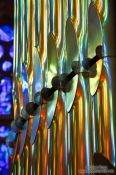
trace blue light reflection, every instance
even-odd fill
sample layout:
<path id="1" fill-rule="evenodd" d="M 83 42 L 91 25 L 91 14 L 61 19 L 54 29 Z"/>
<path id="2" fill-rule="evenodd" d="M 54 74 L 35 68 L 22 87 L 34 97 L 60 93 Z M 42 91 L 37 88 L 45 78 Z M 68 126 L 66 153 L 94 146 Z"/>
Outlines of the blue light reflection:
<path id="1" fill-rule="evenodd" d="M 4 25 L 2 26 L 0 26 L 0 40 L 3 41 L 8 42 L 13 40 L 14 36 L 13 27 L 12 26 Z"/>
<path id="2" fill-rule="evenodd" d="M 14 52 L 14 48 L 13 45 L 12 45 L 9 50 L 9 54 L 12 59 L 14 55 L 13 56 Z"/>
<path id="3" fill-rule="evenodd" d="M 0 81 L 0 114 L 3 115 L 10 115 L 11 113 L 11 97 L 12 93 L 11 95 L 12 87 L 11 82 L 9 78 L 5 78 L 1 80 Z"/>
<path id="4" fill-rule="evenodd" d="M 0 126 L 0 137 L 2 138 L 6 138 L 7 137 L 10 130 L 8 127 L 4 126 Z"/>
<path id="5" fill-rule="evenodd" d="M 12 63 L 9 61 L 4 61 L 2 65 L 2 70 L 6 72 L 11 70 L 12 66 Z"/>
<path id="6" fill-rule="evenodd" d="M 10 78 L 7 78 L 12 75 L 8 75 L 6 78 L 5 72 L 10 71 L 12 68 L 12 62 L 9 61 L 5 59 L 9 54 L 9 58 L 13 58 L 13 43 L 14 35 L 13 26 L 9 25 L 3 25 L 1 26 L 0 27 L 0 43 L 3 43 L 1 44 L 0 45 L 0 63 L 1 65 L 0 70 L 1 68 L 0 77 L 0 116 L 5 115 L 6 118 L 8 116 L 6 115 L 11 115 L 12 103 L 12 83 Z M 13 150 L 10 148 L 5 145 L 7 144 L 0 144 L 0 175 L 9 175 L 9 170 L 8 172 L 9 164 L 9 156 L 13 154 Z M 0 126 L 0 138 L 4 139 L 8 136 L 9 130 L 9 128 L 5 126 Z M 8 43 L 8 47 L 6 42 L 11 42 L 9 43 Z"/>
<path id="7" fill-rule="evenodd" d="M 0 57 L 1 59 L 4 54 L 4 49 L 2 45 L 0 45 Z"/>
<path id="8" fill-rule="evenodd" d="M 9 166 L 9 158 L 8 147 L 4 144 L 0 144 L 0 175 L 3 170 L 5 173 L 5 169 L 7 173 Z"/>

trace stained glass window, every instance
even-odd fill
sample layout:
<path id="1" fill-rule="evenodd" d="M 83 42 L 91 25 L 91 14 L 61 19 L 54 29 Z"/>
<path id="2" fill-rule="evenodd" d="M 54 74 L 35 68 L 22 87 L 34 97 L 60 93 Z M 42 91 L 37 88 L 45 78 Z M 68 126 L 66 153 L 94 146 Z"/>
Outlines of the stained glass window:
<path id="1" fill-rule="evenodd" d="M 10 130 L 9 127 L 5 126 L 0 126 L 0 138 L 6 138 L 7 137 Z"/>
<path id="2" fill-rule="evenodd" d="M 12 115 L 12 77 L 13 59 L 13 27 L 8 25 L 2 25 L 4 26 L 0 26 L 0 119 L 3 115 L 6 119 L 7 117 Z M 9 149 L 5 143 L 5 140 L 8 135 L 10 128 L 4 125 L 0 125 L 0 140 L 4 142 L 2 144 L 0 141 L 0 174 L 8 175 L 9 173 L 8 169 L 9 167 L 9 155 L 10 155 L 12 150 Z M 3 118 L 2 119 L 3 121 Z"/>
<path id="3" fill-rule="evenodd" d="M 0 115 L 11 115 L 12 111 L 12 78 L 12 69 L 13 63 L 11 58 L 13 58 L 13 27 L 9 25 L 2 25 L 4 26 L 0 26 Z"/>
<path id="4" fill-rule="evenodd" d="M 0 144 L 0 175 L 3 171 L 5 175 L 7 174 L 9 166 L 9 152 L 8 147 L 4 144 Z"/>

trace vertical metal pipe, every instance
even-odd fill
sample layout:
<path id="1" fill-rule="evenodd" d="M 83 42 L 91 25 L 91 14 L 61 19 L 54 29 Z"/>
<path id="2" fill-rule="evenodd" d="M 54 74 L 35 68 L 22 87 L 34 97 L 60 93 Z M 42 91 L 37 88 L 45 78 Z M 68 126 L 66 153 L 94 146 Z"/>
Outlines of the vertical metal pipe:
<path id="1" fill-rule="evenodd" d="M 56 122 L 53 118 L 52 124 L 51 122 L 51 126 L 49 130 L 50 134 L 48 138 L 49 140 L 48 139 L 49 144 L 49 148 L 48 163 L 48 174 L 52 175 L 56 174 L 56 164 L 57 166 L 56 159 L 56 151 L 57 153 L 56 144 Z"/>
<path id="2" fill-rule="evenodd" d="M 41 0 L 41 8 L 40 6 L 41 11 L 40 24 L 40 31 L 39 50 L 40 59 L 42 67 L 43 72 L 44 70 L 44 65 L 47 54 L 47 1 L 45 0 Z"/>
<path id="3" fill-rule="evenodd" d="M 20 175 L 21 174 L 20 167 L 20 156 L 18 154 L 17 156 L 16 169 L 16 175 Z"/>
<path id="4" fill-rule="evenodd" d="M 24 164 L 25 162 L 24 167 L 24 173 L 25 175 L 29 175 L 29 150 L 27 145 L 26 144 L 24 151 L 25 157 L 25 159 Z"/>
<path id="5" fill-rule="evenodd" d="M 62 94 L 59 94 L 59 98 L 57 103 L 56 114 L 57 118 L 56 119 L 56 151 L 57 149 L 56 156 L 56 173 L 57 175 L 59 174 L 63 175 L 64 173 L 64 108 L 62 98 L 60 95 Z"/>
<path id="6" fill-rule="evenodd" d="M 73 9 L 72 12 L 73 12 L 72 16 L 73 14 L 72 19 L 75 30 L 76 32 L 79 24 L 80 17 L 79 14 L 80 11 L 78 10 L 80 10 L 79 7 L 79 0 L 73 0 L 72 5 L 73 3 Z"/>
<path id="7" fill-rule="evenodd" d="M 40 149 L 39 147 L 40 151 L 40 168 L 39 166 L 40 170 L 39 171 L 41 175 L 47 174 L 48 157 L 48 130 L 46 120 L 46 105 L 44 104 L 43 103 L 41 113 L 40 122 L 38 130 L 40 133 Z"/>
<path id="8" fill-rule="evenodd" d="M 41 168 L 40 165 L 40 152 L 41 154 L 40 148 L 41 144 L 40 146 L 40 130 L 38 130 L 35 142 L 32 147 L 33 147 L 34 151 L 33 149 L 32 160 L 32 175 L 34 175 L 38 174 L 39 175 L 40 173 Z"/>
<path id="9" fill-rule="evenodd" d="M 83 170 L 85 166 L 85 150 L 84 148 L 86 143 L 85 142 L 85 137 L 84 130 L 85 126 L 84 121 L 84 100 L 83 91 L 81 85 L 79 85 L 77 89 L 76 98 L 74 103 L 75 107 L 76 115 L 75 114 L 76 122 L 76 138 L 77 152 L 77 156 L 76 154 L 77 158 L 77 173 L 79 174 L 82 168 Z"/>

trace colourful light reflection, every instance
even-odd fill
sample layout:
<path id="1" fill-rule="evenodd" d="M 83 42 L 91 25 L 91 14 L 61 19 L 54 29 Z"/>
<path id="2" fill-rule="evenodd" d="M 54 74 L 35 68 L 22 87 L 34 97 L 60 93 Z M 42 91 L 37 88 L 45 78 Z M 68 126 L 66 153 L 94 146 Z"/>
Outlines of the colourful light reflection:
<path id="1" fill-rule="evenodd" d="M 89 107 L 88 97 L 89 97 L 87 86 L 88 88 L 88 83 L 89 83 L 87 79 L 86 82 L 83 76 L 81 80 L 81 81 L 83 89 L 83 96 L 85 100 L 84 101 L 84 114 L 85 118 L 84 120 L 85 124 L 84 122 L 85 126 L 85 132 L 84 130 L 85 134 L 85 151 L 86 159 L 85 157 L 86 161 L 86 166 L 89 167 L 90 163 L 90 137 L 89 133 L 90 131 L 90 127 L 89 127 L 90 125 L 89 120 L 90 122 Z"/>

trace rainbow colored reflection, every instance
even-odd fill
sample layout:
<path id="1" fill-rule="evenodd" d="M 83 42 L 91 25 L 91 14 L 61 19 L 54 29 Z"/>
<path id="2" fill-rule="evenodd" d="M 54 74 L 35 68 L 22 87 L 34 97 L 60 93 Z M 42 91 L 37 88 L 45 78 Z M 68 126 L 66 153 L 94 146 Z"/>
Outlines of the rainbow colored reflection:
<path id="1" fill-rule="evenodd" d="M 39 125 L 36 128 L 37 133 L 35 133 L 36 137 L 35 142 L 30 145 L 30 140 L 32 124 L 32 120 L 29 121 L 28 132 L 26 137 L 24 150 L 23 153 L 23 158 L 18 155 L 14 173 L 20 168 L 19 162 L 25 161 L 25 165 L 21 167 L 26 174 L 31 171 L 36 174 L 51 174 L 55 175 L 74 174 L 79 174 L 78 170 L 82 168 L 88 167 L 93 164 L 93 154 L 96 152 L 102 152 L 114 165 L 115 163 L 114 125 L 112 103 L 111 78 L 110 65 L 106 58 L 102 64 L 98 63 L 98 70 L 101 69 L 97 82 L 96 88 L 90 80 L 88 72 L 80 73 L 78 80 L 77 88 L 74 94 L 75 99 L 71 109 L 67 113 L 66 108 L 66 95 L 59 90 L 57 105 L 52 106 L 55 111 L 49 130 L 47 127 L 47 120 L 49 117 L 46 111 L 46 104 L 42 104 L 42 110 L 39 114 L 38 121 Z M 18 80 L 22 79 L 20 72 L 22 69 L 22 62 L 24 62 L 26 66 L 28 81 L 26 81 L 26 87 L 29 86 L 30 90 L 29 93 L 33 100 L 32 87 L 34 80 L 38 81 L 40 77 L 37 74 L 42 72 L 42 76 L 41 87 L 46 86 L 47 82 L 51 82 L 50 78 L 56 68 L 56 63 L 58 60 L 58 73 L 66 71 L 67 58 L 66 41 L 66 22 L 69 16 L 70 17 L 75 33 L 75 39 L 77 40 L 78 48 L 78 56 L 76 53 L 77 49 L 74 50 L 74 43 L 69 41 L 68 44 L 70 44 L 71 55 L 69 59 L 73 60 L 74 56 L 80 57 L 80 63 L 89 56 L 88 53 L 92 52 L 91 58 L 95 54 L 93 52 L 98 45 L 103 43 L 107 44 L 105 40 L 105 26 L 107 21 L 108 9 L 108 1 L 97 0 L 90 2 L 92 1 L 69 0 L 65 5 L 60 1 L 51 1 L 47 4 L 46 0 L 39 1 L 39 3 L 26 0 L 23 7 L 22 1 L 16 1 L 15 8 L 15 13 L 16 17 L 15 24 L 15 64 L 14 75 L 17 81 Z M 48 47 L 47 43 L 49 31 L 54 35 L 57 57 L 46 66 L 46 61 L 48 57 L 47 47 Z M 93 31 L 92 38 L 87 37 L 91 37 L 88 33 L 89 28 L 88 17 L 88 10 L 91 4 L 93 7 L 93 12 L 99 17 L 93 23 L 97 39 L 95 36 Z M 20 105 L 22 105 L 22 88 L 26 89 L 23 83 L 15 81 L 17 97 L 18 95 L 20 98 Z M 36 60 L 41 62 L 41 65 L 32 66 L 33 60 L 32 54 L 34 50 L 33 42 L 36 46 L 37 55 Z M 95 90 L 93 94 L 90 93 L 90 89 L 92 85 Z M 51 69 L 50 76 L 47 76 L 48 66 Z M 89 38 L 92 41 L 90 46 L 88 43 Z M 19 6 L 21 6 L 23 10 L 19 12 Z M 50 54 L 53 52 L 54 47 L 50 45 L 52 50 Z M 28 7 L 28 13 L 26 13 L 26 4 Z M 27 14 L 26 18 L 23 18 L 23 14 Z M 96 27 L 100 24 L 100 30 Z M 31 165 L 31 159 L 35 161 Z M 19 33 L 23 30 L 23 34 Z M 20 46 L 23 50 L 19 50 Z M 67 37 L 70 37 L 69 32 Z M 25 56 L 22 60 L 22 55 Z M 31 149 L 33 146 L 33 153 Z M 31 6 L 33 7 L 31 12 Z M 91 30 L 93 29 L 91 24 Z M 32 39 L 32 33 L 34 36 Z M 62 70 L 63 67 L 66 70 Z M 22 24 L 23 21 L 24 27 Z"/>

